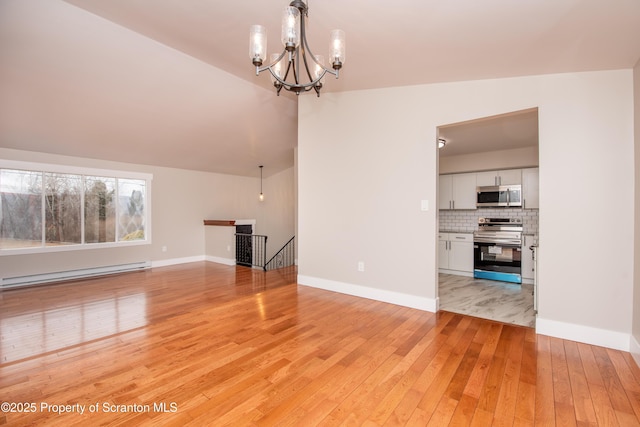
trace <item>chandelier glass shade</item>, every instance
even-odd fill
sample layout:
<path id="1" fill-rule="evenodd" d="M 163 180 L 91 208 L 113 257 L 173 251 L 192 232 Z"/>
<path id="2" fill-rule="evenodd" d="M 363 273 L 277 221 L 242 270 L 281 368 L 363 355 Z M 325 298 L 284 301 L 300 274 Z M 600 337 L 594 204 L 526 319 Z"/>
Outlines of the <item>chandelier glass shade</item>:
<path id="1" fill-rule="evenodd" d="M 256 68 L 256 75 L 268 70 L 278 95 L 283 88 L 296 94 L 314 90 L 319 97 L 325 74 L 329 73 L 338 78 L 339 72 L 345 60 L 345 33 L 341 30 L 333 30 L 330 34 L 330 44 L 328 60 L 332 68 L 325 67 L 324 56 L 312 54 L 307 41 L 305 30 L 305 21 L 308 15 L 308 6 L 301 0 L 294 0 L 284 9 L 281 28 L 281 39 L 284 49 L 281 53 L 272 54 L 269 58 L 270 62 L 266 65 L 262 65 L 267 59 L 267 35 L 266 28 L 261 25 L 252 25 L 250 31 L 250 56 L 253 64 Z"/>

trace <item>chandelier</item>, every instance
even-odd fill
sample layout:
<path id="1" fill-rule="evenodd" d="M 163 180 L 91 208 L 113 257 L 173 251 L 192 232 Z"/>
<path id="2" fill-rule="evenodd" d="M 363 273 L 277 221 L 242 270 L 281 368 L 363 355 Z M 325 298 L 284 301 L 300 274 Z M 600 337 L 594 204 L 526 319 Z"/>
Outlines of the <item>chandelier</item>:
<path id="1" fill-rule="evenodd" d="M 250 56 L 256 69 L 256 76 L 268 69 L 278 96 L 283 88 L 298 95 L 313 89 L 319 98 L 325 74 L 329 73 L 334 75 L 337 79 L 345 59 L 345 35 L 343 30 L 333 30 L 330 34 L 329 62 L 332 69 L 325 67 L 323 57 L 312 53 L 306 38 L 305 27 L 305 19 L 308 15 L 308 6 L 301 0 L 294 0 L 285 8 L 282 18 L 282 26 L 281 39 L 284 46 L 282 53 L 271 54 L 269 65 L 262 66 L 266 59 L 267 45 L 267 38 L 266 27 L 259 25 L 251 25 L 250 36 Z"/>

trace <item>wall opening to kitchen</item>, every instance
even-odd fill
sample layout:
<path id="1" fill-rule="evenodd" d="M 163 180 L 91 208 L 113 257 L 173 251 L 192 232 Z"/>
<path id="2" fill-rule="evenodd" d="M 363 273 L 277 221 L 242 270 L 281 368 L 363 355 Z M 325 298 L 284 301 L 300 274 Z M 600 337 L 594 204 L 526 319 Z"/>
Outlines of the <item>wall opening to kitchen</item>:
<path id="1" fill-rule="evenodd" d="M 535 277 L 533 253 L 530 247 L 537 243 L 539 218 L 538 195 L 539 164 L 538 157 L 538 108 L 531 108 L 458 123 L 444 124 L 437 128 L 437 138 L 444 146 L 438 149 L 438 249 L 437 253 L 439 309 L 467 314 L 499 321 L 535 327 Z M 521 247 L 518 251 L 518 259 L 521 254 L 522 283 L 510 283 L 499 279 L 489 280 L 474 278 L 474 256 L 478 258 L 478 250 L 474 243 L 474 235 L 478 231 L 479 218 L 512 218 L 516 221 L 521 221 Z M 520 207 L 476 207 L 477 186 L 508 184 L 518 184 L 527 200 L 522 200 Z"/>

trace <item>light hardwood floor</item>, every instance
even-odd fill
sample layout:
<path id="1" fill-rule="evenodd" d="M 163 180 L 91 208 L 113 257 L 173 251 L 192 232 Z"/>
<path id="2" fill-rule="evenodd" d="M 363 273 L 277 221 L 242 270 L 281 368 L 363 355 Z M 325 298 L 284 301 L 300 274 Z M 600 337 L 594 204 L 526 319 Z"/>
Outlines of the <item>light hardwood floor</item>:
<path id="1" fill-rule="evenodd" d="M 538 335 L 531 329 L 443 311 L 436 314 L 297 285 L 295 268 L 268 272 L 201 262 L 109 277 L 0 293 L 0 401 L 9 403 L 0 414 L 0 424 L 69 426 L 106 425 L 275 425 L 279 426 L 394 425 L 423 426 L 560 425 L 640 426 L 640 370 L 628 353 Z M 45 405 L 71 405 L 68 410 L 84 408 L 85 413 L 58 414 Z"/>

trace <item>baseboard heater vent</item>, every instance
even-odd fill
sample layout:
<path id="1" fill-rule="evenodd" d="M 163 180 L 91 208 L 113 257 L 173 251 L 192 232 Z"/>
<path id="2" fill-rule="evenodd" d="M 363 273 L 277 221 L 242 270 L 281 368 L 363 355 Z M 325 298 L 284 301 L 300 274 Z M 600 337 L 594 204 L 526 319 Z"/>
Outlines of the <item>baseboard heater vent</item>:
<path id="1" fill-rule="evenodd" d="M 87 278 L 111 274 L 143 270 L 151 267 L 151 261 L 143 261 L 134 263 L 73 270 L 49 273 L 2 278 L 0 289 L 6 289 L 48 283 L 57 282 L 69 280 Z"/>

